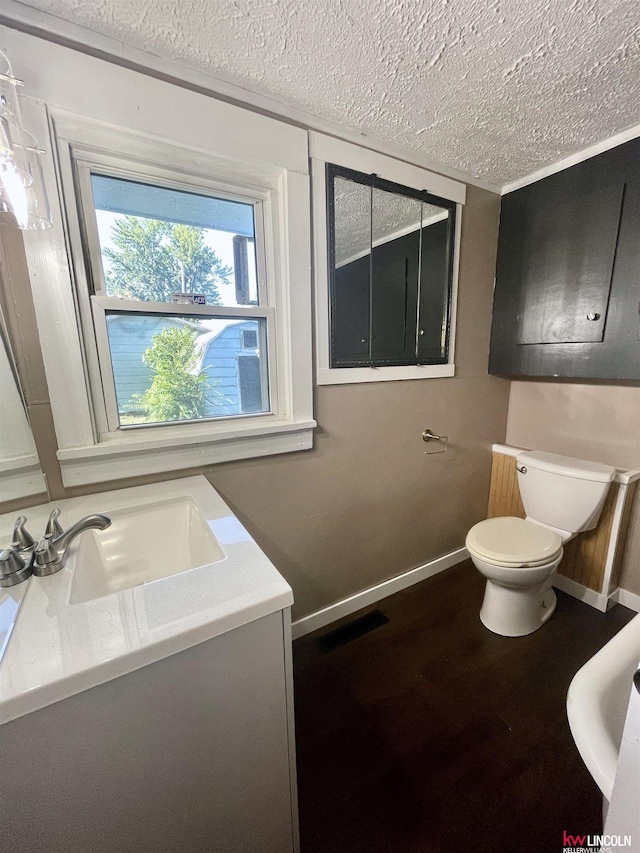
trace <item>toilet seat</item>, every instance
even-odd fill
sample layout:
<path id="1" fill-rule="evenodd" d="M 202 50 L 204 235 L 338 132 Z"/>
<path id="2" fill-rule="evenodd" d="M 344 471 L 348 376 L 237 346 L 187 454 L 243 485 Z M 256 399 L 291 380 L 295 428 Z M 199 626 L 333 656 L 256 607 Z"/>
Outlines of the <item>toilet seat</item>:
<path id="1" fill-rule="evenodd" d="M 501 561 L 494 559 L 490 560 L 474 549 L 467 544 L 467 549 L 470 555 L 500 568 L 514 569 L 541 568 L 556 562 L 558 554 L 550 559 L 545 558 L 537 561 L 516 562 L 506 561 Z"/>
<path id="2" fill-rule="evenodd" d="M 470 553 L 489 563 L 506 568 L 520 568 L 542 566 L 555 560 L 562 551 L 562 541 L 559 535 L 550 529 L 517 517 L 498 517 L 482 521 L 472 527 L 467 536 L 466 545 Z"/>

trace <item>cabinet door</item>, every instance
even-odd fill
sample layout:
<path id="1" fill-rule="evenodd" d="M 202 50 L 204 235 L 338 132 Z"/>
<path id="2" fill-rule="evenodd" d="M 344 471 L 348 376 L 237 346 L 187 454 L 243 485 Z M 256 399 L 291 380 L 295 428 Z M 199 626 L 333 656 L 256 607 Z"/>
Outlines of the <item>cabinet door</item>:
<path id="1" fill-rule="evenodd" d="M 527 215 L 526 237 L 522 261 L 521 299 L 517 320 L 517 344 L 534 344 L 594 342 L 603 341 L 620 221 L 624 184 L 619 184 L 584 196 L 571 198 L 564 203 L 537 207 Z"/>
<path id="2" fill-rule="evenodd" d="M 284 613 L 278 611 L 1 726 L 0 851 L 63 853 L 291 853 L 298 849 L 294 818 L 297 806 L 293 797 L 295 782 L 290 761 L 293 745 L 288 717 L 285 650 L 290 639 L 284 633 Z M 155 631 L 149 609 L 146 630 Z"/>

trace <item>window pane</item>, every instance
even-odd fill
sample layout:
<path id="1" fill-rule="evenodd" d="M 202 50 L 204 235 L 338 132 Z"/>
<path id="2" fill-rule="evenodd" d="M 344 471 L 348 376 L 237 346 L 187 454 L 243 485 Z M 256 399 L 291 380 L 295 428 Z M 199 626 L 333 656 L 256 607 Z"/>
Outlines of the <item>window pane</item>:
<path id="1" fill-rule="evenodd" d="M 212 197 L 105 176 L 92 174 L 91 180 L 106 291 L 106 295 L 146 301 L 235 306 L 258 303 L 254 211 L 253 204 Z"/>
<path id="2" fill-rule="evenodd" d="M 226 417 L 269 411 L 266 356 L 266 323 L 265 319 L 211 318 L 204 320 L 187 316 L 109 312 L 106 321 L 111 361 L 113 369 L 120 425 L 124 426 Z"/>

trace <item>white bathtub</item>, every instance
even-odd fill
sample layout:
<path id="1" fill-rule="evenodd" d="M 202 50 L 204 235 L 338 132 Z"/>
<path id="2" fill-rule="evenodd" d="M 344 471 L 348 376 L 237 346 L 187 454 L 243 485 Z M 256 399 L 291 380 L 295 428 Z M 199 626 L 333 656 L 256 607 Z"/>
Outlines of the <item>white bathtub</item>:
<path id="1" fill-rule="evenodd" d="M 640 656 L 640 614 L 633 619 L 578 671 L 570 685 L 567 698 L 567 713 L 573 737 L 583 760 L 608 802 L 611 798 L 634 673 L 639 666 Z"/>

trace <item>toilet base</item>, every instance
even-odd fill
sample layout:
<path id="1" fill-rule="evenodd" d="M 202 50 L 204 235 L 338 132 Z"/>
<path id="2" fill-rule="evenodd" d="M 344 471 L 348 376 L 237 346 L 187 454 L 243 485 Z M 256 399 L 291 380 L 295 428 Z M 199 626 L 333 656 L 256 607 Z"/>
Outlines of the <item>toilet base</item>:
<path id="1" fill-rule="evenodd" d="M 525 636 L 538 630 L 552 615 L 556 607 L 557 600 L 549 578 L 542 586 L 529 590 L 510 588 L 498 584 L 490 580 L 486 582 L 484 599 L 480 613 L 480 618 L 484 626 L 494 633 L 509 637 Z"/>

